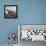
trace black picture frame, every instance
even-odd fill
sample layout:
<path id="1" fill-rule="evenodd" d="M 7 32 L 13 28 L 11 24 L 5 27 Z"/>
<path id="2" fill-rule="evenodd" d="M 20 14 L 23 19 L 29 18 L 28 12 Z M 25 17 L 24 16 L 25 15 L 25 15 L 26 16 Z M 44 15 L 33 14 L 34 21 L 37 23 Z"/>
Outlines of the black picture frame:
<path id="1" fill-rule="evenodd" d="M 10 18 L 16 18 L 14 19 L 18 18 L 18 6 L 16 5 L 4 5 L 4 18 L 7 18 L 5 19 Z"/>

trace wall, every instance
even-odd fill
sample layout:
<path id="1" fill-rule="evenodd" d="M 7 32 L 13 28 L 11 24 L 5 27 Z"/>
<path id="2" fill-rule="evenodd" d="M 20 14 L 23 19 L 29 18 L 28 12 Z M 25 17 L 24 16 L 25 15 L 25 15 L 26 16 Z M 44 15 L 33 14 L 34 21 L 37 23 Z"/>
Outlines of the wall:
<path id="1" fill-rule="evenodd" d="M 3 43 L 8 43 L 8 41 L 7 37 L 10 31 L 11 32 L 16 32 L 17 33 L 18 32 L 17 27 L 18 24 L 46 24 L 46 0 L 0 0 L 0 45 L 1 43 L 5 44 Z M 4 5 L 8 5 L 9 4 L 14 5 L 18 5 L 18 18 L 16 19 L 4 19 Z M 16 40 L 16 42 L 17 42 L 17 41 Z"/>

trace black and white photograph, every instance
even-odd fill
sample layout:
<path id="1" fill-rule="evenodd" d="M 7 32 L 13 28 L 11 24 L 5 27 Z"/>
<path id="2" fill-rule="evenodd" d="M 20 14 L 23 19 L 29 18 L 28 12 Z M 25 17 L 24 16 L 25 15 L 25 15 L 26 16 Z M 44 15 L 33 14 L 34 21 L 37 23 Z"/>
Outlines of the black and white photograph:
<path id="1" fill-rule="evenodd" d="M 4 5 L 4 18 L 17 18 L 18 14 L 17 16 L 17 5 Z"/>

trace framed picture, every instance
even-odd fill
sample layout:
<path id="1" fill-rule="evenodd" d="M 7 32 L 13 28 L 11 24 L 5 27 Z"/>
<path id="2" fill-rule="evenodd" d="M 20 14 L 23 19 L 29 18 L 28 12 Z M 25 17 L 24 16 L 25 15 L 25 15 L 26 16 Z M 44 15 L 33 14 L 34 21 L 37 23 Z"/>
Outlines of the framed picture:
<path id="1" fill-rule="evenodd" d="M 4 5 L 4 18 L 17 18 L 18 16 L 18 10 L 17 5 Z"/>

